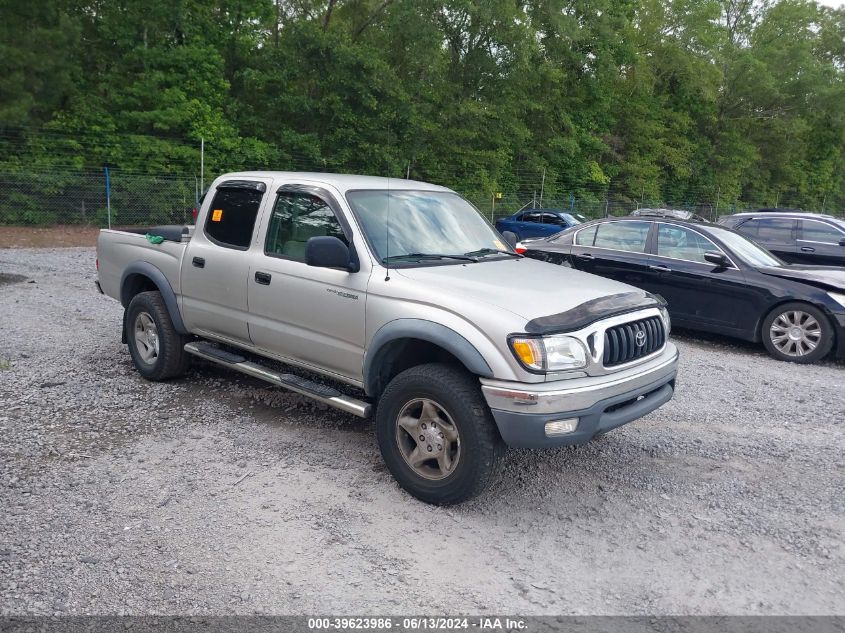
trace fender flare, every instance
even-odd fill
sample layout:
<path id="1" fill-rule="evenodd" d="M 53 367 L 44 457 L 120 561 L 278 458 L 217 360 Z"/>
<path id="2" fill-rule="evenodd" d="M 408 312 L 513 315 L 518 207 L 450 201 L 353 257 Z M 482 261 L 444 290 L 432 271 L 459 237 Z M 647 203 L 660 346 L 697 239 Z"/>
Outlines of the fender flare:
<path id="1" fill-rule="evenodd" d="M 127 283 L 127 279 L 133 275 L 140 275 L 149 279 L 156 286 L 164 301 L 175 330 L 181 334 L 189 334 L 182 319 L 175 293 L 165 275 L 155 266 L 147 262 L 139 261 L 129 264 L 124 270 L 121 277 L 120 291 L 121 304 L 126 308 L 131 300 Z"/>
<path id="2" fill-rule="evenodd" d="M 380 359 L 380 353 L 388 343 L 400 339 L 418 339 L 437 345 L 450 353 L 463 363 L 471 373 L 484 377 L 493 377 L 493 371 L 480 353 L 466 338 L 444 325 L 431 321 L 413 318 L 400 318 L 383 325 L 375 334 L 370 342 L 364 360 L 363 373 L 365 393 L 372 394 L 377 390 L 377 372 L 373 371 Z"/>

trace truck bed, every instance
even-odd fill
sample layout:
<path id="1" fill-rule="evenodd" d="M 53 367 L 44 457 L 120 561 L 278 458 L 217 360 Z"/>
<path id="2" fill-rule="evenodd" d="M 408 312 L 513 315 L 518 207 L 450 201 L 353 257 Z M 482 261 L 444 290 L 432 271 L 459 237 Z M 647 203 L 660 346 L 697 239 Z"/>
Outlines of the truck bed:
<path id="1" fill-rule="evenodd" d="M 120 300 L 121 281 L 128 266 L 136 262 L 147 262 L 157 268 L 164 274 L 177 296 L 180 292 L 180 273 L 181 261 L 188 242 L 182 240 L 183 231 L 188 227 L 178 226 L 123 229 L 104 229 L 100 231 L 97 243 L 97 255 L 100 285 L 103 292 L 110 297 Z M 159 235 L 165 239 L 159 244 L 153 244 L 145 237 L 148 233 L 152 235 Z"/>

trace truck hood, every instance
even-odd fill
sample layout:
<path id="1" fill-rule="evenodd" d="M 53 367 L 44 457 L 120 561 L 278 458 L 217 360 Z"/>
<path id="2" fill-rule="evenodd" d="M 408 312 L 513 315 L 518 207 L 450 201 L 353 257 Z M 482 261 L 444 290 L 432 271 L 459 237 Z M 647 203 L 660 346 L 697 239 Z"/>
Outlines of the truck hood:
<path id="1" fill-rule="evenodd" d="M 598 318 L 610 313 L 628 311 L 636 307 L 637 302 L 653 304 L 659 302 L 643 291 L 625 284 L 565 267 L 527 258 L 521 259 L 491 260 L 463 265 L 450 265 L 398 269 L 394 272 L 429 288 L 439 304 L 447 307 L 451 298 L 483 303 L 508 311 L 529 321 L 546 323 L 545 317 L 560 315 L 580 307 L 575 313 L 581 321 L 586 313 L 592 313 Z M 597 310 L 605 314 L 595 314 Z"/>
<path id="2" fill-rule="evenodd" d="M 766 275 L 792 280 L 805 282 L 815 286 L 838 291 L 845 291 L 845 268 L 837 267 L 802 265 L 786 265 L 782 266 L 758 267 L 758 271 Z"/>

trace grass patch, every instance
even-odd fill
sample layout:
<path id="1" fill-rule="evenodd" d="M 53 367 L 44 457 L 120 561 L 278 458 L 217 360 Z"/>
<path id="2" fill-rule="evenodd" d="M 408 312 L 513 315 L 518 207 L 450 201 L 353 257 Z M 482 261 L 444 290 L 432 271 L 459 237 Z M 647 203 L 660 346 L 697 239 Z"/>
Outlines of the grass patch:
<path id="1" fill-rule="evenodd" d="M 0 358 L 0 371 L 5 370 L 7 370 L 11 368 L 11 360 L 3 358 Z"/>

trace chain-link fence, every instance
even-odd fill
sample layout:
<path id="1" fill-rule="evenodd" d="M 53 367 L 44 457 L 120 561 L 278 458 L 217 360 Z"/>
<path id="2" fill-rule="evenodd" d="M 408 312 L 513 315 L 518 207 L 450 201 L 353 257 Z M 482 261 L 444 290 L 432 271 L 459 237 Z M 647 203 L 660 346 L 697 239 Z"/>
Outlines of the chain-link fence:
<path id="1" fill-rule="evenodd" d="M 0 172 L 0 224 L 15 225 L 82 225 L 103 227 L 108 224 L 110 211 L 112 225 L 135 225 L 189 222 L 200 185 L 192 176 L 152 175 L 115 171 L 110 172 L 110 197 L 106 196 L 106 177 L 104 171 L 70 170 L 52 170 L 42 172 L 28 171 Z"/>
<path id="2" fill-rule="evenodd" d="M 105 170 L 50 169 L 46 170 L 0 170 L 0 225 L 76 225 L 103 227 L 110 221 L 112 226 L 135 226 L 189 223 L 202 187 L 198 175 L 147 174 L 118 170 L 109 170 L 110 187 L 107 187 Z M 668 208 L 688 210 L 712 222 L 722 215 L 774 205 L 765 201 L 732 201 L 701 199 L 656 199 L 645 196 L 633 198 L 608 186 L 578 186 L 569 191 L 558 183 L 551 194 L 531 190 L 532 182 L 523 182 L 515 187 L 518 191 L 490 192 L 468 191 L 449 182 L 438 182 L 455 189 L 473 203 L 486 218 L 493 221 L 527 208 L 553 208 L 590 218 L 625 215 L 638 208 Z M 804 210 L 837 214 L 835 209 L 817 208 Z"/>

